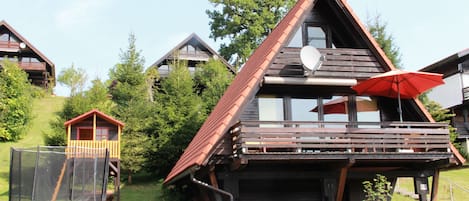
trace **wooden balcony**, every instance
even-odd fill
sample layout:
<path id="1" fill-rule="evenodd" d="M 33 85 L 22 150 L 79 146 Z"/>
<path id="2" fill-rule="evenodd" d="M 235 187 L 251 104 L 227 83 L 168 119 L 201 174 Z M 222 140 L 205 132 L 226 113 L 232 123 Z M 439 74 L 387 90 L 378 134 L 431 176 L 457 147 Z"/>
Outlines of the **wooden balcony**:
<path id="1" fill-rule="evenodd" d="M 69 147 L 78 147 L 97 148 L 107 148 L 109 151 L 109 157 L 112 159 L 119 159 L 120 153 L 120 148 L 119 141 L 110 141 L 104 140 L 100 141 L 88 140 L 70 140 L 68 144 Z"/>
<path id="2" fill-rule="evenodd" d="M 370 50 L 366 49 L 336 48 L 322 48 L 318 51 L 325 57 L 321 67 L 313 74 L 316 76 L 350 78 L 367 78 L 382 73 L 383 69 L 377 60 L 377 58 L 372 54 Z M 284 47 L 276 58 L 267 72 L 267 76 L 304 76 L 304 69 L 300 57 L 301 48 L 289 47 Z"/>
<path id="3" fill-rule="evenodd" d="M 469 100 L 469 87 L 464 87 L 463 90 L 463 99 L 464 101 Z"/>
<path id="4" fill-rule="evenodd" d="M 32 71 L 46 71 L 46 63 L 44 62 L 18 62 L 18 64 L 22 69 Z"/>
<path id="5" fill-rule="evenodd" d="M 450 158 L 450 145 L 448 125 L 444 123 L 414 122 L 360 122 L 352 125 L 348 122 L 316 122 L 294 121 L 243 121 L 231 128 L 234 157 L 242 157 L 250 155 L 264 156 L 265 159 L 272 159 L 274 155 L 278 158 L 282 158 L 282 155 L 294 155 L 311 159 L 334 159 L 334 157 L 348 157 L 352 155 L 359 159 L 376 159 L 378 155 L 390 159 L 406 159 L 410 156 L 415 158 L 432 160 Z"/>
<path id="6" fill-rule="evenodd" d="M 0 41 L 0 51 L 11 52 L 18 52 L 20 48 L 20 43 L 12 41 Z"/>

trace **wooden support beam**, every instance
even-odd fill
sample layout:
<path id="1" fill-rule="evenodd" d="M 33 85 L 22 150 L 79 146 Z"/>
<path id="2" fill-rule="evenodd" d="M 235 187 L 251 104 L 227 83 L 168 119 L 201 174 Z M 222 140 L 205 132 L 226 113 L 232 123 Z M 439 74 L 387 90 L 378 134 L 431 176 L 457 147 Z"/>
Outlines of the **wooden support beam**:
<path id="1" fill-rule="evenodd" d="M 216 176 L 215 172 L 214 170 L 210 170 L 209 175 L 210 181 L 213 187 L 218 188 L 219 188 L 218 182 Z"/>
<path id="2" fill-rule="evenodd" d="M 438 190 L 439 182 L 439 177 L 440 171 L 439 169 L 435 169 L 435 170 L 432 181 L 431 199 L 431 201 L 437 201 Z"/>
<path id="3" fill-rule="evenodd" d="M 345 187 L 347 176 L 348 170 L 355 162 L 355 160 L 351 159 L 350 159 L 348 164 L 345 166 L 341 168 L 340 173 L 339 180 L 338 184 L 336 197 L 336 201 L 342 201 L 344 194 Z"/>

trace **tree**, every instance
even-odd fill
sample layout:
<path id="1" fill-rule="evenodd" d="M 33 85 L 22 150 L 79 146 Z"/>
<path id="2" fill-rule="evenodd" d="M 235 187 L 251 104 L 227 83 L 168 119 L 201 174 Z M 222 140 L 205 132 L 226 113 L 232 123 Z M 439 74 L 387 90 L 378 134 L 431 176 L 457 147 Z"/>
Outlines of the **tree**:
<path id="1" fill-rule="evenodd" d="M 229 39 L 222 43 L 219 51 L 222 56 L 238 67 L 242 65 L 263 40 L 271 31 L 296 1 L 294 0 L 248 0 L 240 1 L 218 0 L 208 0 L 216 7 L 212 11 L 208 10 L 206 12 L 211 21 L 209 23 L 211 31 L 210 37 L 214 39 Z"/>
<path id="2" fill-rule="evenodd" d="M 205 105 L 206 113 L 210 113 L 229 85 L 233 79 L 233 74 L 227 70 L 226 66 L 222 62 L 218 60 L 211 59 L 206 63 L 197 68 L 194 79 L 196 84 L 197 92 L 200 96 L 202 100 Z"/>
<path id="3" fill-rule="evenodd" d="M 28 128 L 28 124 L 32 117 L 31 111 L 32 109 L 31 103 L 32 99 L 31 92 L 32 88 L 27 78 L 27 74 L 14 63 L 7 60 L 9 59 L 4 59 L 0 64 L 0 141 L 15 141 L 19 140 L 24 132 Z"/>
<path id="4" fill-rule="evenodd" d="M 134 99 L 144 99 L 146 90 L 146 81 L 144 71 L 144 58 L 140 54 L 140 50 L 138 52 L 135 44 L 136 40 L 135 35 L 131 33 L 128 40 L 129 45 L 126 51 L 121 51 L 120 58 L 121 62 L 115 65 L 110 71 L 109 76 L 113 83 L 110 89 L 110 92 L 112 96 L 112 100 L 118 105 L 118 109 L 125 108 L 127 103 Z M 118 116 L 122 115 L 126 115 L 119 113 Z"/>
<path id="5" fill-rule="evenodd" d="M 144 59 L 137 50 L 135 43 L 136 41 L 135 35 L 131 33 L 128 40 L 129 44 L 127 50 L 121 52 L 120 57 L 121 61 L 112 68 L 109 73 L 112 84 L 110 88 L 110 92 L 113 101 L 116 105 L 112 111 L 113 115 L 126 124 L 123 131 L 122 139 L 123 145 L 121 154 L 122 168 L 129 173 L 128 178 L 130 183 L 133 174 L 142 168 L 146 160 L 146 150 L 140 147 L 146 147 L 149 142 L 144 134 L 147 126 L 150 121 L 148 118 L 151 106 L 148 95 L 148 87 L 146 77 L 144 71 Z"/>
<path id="6" fill-rule="evenodd" d="M 186 64 L 180 62 L 176 62 L 170 65 L 171 71 L 167 78 L 161 80 L 161 86 L 155 94 L 155 101 L 153 105 L 153 111 L 152 126 L 148 127 L 154 129 L 148 132 L 152 134 L 153 142 L 151 151 L 148 155 L 149 159 L 149 163 L 146 167 L 161 176 L 166 175 L 182 153 L 200 127 L 206 116 L 203 104 L 200 97 L 195 94 L 194 87 L 194 82 L 190 74 Z"/>
<path id="7" fill-rule="evenodd" d="M 70 95 L 72 96 L 82 91 L 87 79 L 87 77 L 86 73 L 83 69 L 79 68 L 75 68 L 73 64 L 70 67 L 62 70 L 59 74 L 57 80 L 60 83 L 70 88 Z"/>
<path id="8" fill-rule="evenodd" d="M 113 103 L 110 99 L 106 86 L 98 78 L 92 81 L 92 87 L 86 91 L 74 94 L 66 99 L 64 105 L 63 109 L 57 113 L 57 118 L 49 123 L 51 127 L 51 129 L 48 133 L 44 133 L 45 138 L 45 144 L 52 146 L 66 146 L 66 131 L 64 125 L 65 122 L 92 109 L 97 109 L 105 113 L 109 114 L 113 107 Z"/>
<path id="9" fill-rule="evenodd" d="M 377 15 L 371 19 L 369 18 L 367 21 L 367 26 L 369 31 L 374 38 L 378 43 L 381 48 L 385 53 L 386 55 L 391 61 L 396 68 L 400 68 L 402 67 L 401 60 L 401 54 L 400 54 L 398 46 L 396 45 L 393 37 L 392 34 L 388 34 L 386 30 L 387 28 L 387 24 L 386 22 L 382 22 L 380 15 Z"/>

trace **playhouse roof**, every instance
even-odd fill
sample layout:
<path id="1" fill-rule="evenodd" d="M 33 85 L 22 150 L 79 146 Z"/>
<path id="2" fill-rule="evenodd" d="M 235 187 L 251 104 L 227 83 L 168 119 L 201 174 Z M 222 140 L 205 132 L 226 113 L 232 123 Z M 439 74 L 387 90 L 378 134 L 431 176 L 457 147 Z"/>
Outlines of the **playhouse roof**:
<path id="1" fill-rule="evenodd" d="M 96 109 L 94 109 L 92 110 L 87 112 L 72 119 L 64 123 L 65 126 L 71 125 L 72 124 L 77 123 L 95 114 L 101 118 L 102 118 L 109 122 L 120 126 L 124 126 L 124 123 L 121 122 L 111 117 Z"/>

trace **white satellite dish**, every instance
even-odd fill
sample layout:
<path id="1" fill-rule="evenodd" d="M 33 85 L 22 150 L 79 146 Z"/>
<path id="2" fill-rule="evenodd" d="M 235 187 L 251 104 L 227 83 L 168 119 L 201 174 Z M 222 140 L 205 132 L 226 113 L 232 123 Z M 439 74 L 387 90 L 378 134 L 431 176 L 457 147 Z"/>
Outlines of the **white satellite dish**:
<path id="1" fill-rule="evenodd" d="M 19 45 L 21 49 L 22 49 L 26 48 L 26 44 L 23 42 L 22 41 Z"/>
<path id="2" fill-rule="evenodd" d="M 309 46 L 305 46 L 301 49 L 300 54 L 300 58 L 306 71 L 310 71 L 305 73 L 306 76 L 307 74 L 308 76 L 309 72 L 313 73 L 320 68 L 321 65 L 324 58 L 321 54 L 315 47 Z"/>

